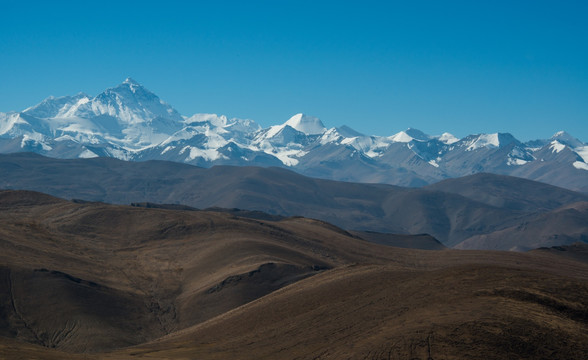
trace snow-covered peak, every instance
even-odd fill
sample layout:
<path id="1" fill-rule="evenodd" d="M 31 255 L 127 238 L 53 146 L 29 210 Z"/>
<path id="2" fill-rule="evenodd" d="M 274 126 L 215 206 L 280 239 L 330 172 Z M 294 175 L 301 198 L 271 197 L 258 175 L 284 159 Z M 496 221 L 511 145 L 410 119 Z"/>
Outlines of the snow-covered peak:
<path id="1" fill-rule="evenodd" d="M 417 129 L 409 128 L 405 131 L 401 131 L 387 138 L 392 142 L 407 143 L 414 141 L 414 140 L 419 141 L 427 141 L 431 139 L 431 137 L 423 132 Z"/>
<path id="2" fill-rule="evenodd" d="M 319 140 L 322 145 L 324 145 L 330 143 L 335 143 L 339 142 L 343 139 L 349 138 L 347 136 L 343 136 L 339 131 L 338 128 L 331 128 L 324 132 L 321 136 Z"/>
<path id="3" fill-rule="evenodd" d="M 271 126 L 266 130 L 264 132 L 259 139 L 270 139 L 281 133 L 288 128 L 290 128 L 305 135 L 318 135 L 322 134 L 327 130 L 319 119 L 315 117 L 309 116 L 300 113 L 293 116 L 283 124 Z"/>
<path id="4" fill-rule="evenodd" d="M 471 135 L 461 140 L 464 141 L 464 145 L 467 146 L 466 151 L 470 151 L 475 150 L 482 148 L 492 148 L 501 147 L 509 144 L 515 142 L 519 142 L 511 134 L 507 133 L 494 133 L 490 134 L 485 134 Z"/>
<path id="5" fill-rule="evenodd" d="M 413 141 L 414 139 L 413 137 L 408 134 L 404 131 L 402 131 L 389 137 L 387 138 L 393 142 L 407 143 Z"/>
<path id="6" fill-rule="evenodd" d="M 551 137 L 551 140 L 557 140 L 559 143 L 567 145 L 573 148 L 580 147 L 584 146 L 586 144 L 584 144 L 579 140 L 568 133 L 564 131 L 560 131 L 556 133 Z"/>
<path id="7" fill-rule="evenodd" d="M 125 84 L 137 86 L 142 86 L 139 83 L 132 78 L 131 77 L 127 77 L 123 82 L 123 84 Z"/>
<path id="8" fill-rule="evenodd" d="M 129 78 L 116 87 L 108 89 L 95 97 L 85 106 L 81 107 L 75 115 L 84 118 L 95 116 L 103 116 L 105 115 L 116 118 L 119 122 L 130 124 L 149 123 L 156 119 L 167 122 L 166 127 L 171 127 L 174 131 L 179 130 L 175 127 L 184 121 L 181 115 L 169 105 L 163 101 L 156 95 L 130 78 Z M 163 129 L 156 129 L 160 131 Z"/>
<path id="9" fill-rule="evenodd" d="M 126 99 L 130 97 L 136 98 L 147 99 L 151 100 L 155 99 L 159 100 L 159 98 L 152 92 L 147 89 L 139 83 L 131 78 L 127 78 L 127 79 L 115 87 L 107 89 L 101 94 L 95 98 L 103 97 L 115 94 L 122 98 Z"/>
<path id="10" fill-rule="evenodd" d="M 455 143 L 459 141 L 459 139 L 450 133 L 446 132 L 444 133 L 438 137 L 438 140 L 448 145 Z"/>
<path id="11" fill-rule="evenodd" d="M 145 89 L 142 85 L 133 79 L 129 77 L 126 80 L 116 88 L 127 88 L 133 93 L 150 93 L 149 91 Z"/>
<path id="12" fill-rule="evenodd" d="M 487 148 L 498 147 L 500 146 L 499 135 L 497 132 L 492 134 L 481 134 L 473 137 L 467 144 L 468 145 L 466 149 L 468 151 L 476 150 L 482 148 Z"/>
<path id="13" fill-rule="evenodd" d="M 28 108 L 23 111 L 25 114 L 39 118 L 49 118 L 62 117 L 70 111 L 73 107 L 78 106 L 89 101 L 90 100 L 89 96 L 83 93 L 80 93 L 74 96 L 69 96 L 55 97 L 51 96 L 45 99 L 40 103 L 34 106 Z"/>
<path id="14" fill-rule="evenodd" d="M 313 117 L 300 113 L 293 116 L 287 121 L 282 126 L 289 126 L 296 130 L 301 132 L 307 135 L 316 135 L 324 133 L 326 129 L 322 123 L 319 118 Z"/>

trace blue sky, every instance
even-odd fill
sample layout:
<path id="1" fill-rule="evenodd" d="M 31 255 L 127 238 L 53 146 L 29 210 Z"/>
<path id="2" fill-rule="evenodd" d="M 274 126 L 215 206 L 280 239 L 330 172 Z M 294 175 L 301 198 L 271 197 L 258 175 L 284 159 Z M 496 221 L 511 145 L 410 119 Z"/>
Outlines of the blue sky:
<path id="1" fill-rule="evenodd" d="M 131 76 L 187 116 L 201 111 L 257 120 L 264 127 L 286 121 L 293 114 L 301 112 L 321 118 L 327 127 L 347 125 L 367 134 L 389 135 L 412 126 L 432 135 L 448 131 L 458 136 L 484 132 L 510 132 L 520 139 L 545 138 L 562 129 L 588 142 L 588 2 L 584 1 L 219 1 L 212 2 L 146 1 L 0 1 L 0 111 L 22 110 L 51 95 L 60 96 L 85 92 L 93 96 Z"/>

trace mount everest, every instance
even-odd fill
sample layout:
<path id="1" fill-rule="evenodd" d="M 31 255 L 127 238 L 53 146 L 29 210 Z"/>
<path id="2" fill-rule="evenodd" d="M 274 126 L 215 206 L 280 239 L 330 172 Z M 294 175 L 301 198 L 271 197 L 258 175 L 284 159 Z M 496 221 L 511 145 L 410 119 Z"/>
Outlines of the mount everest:
<path id="1" fill-rule="evenodd" d="M 49 97 L 39 104 L 20 112 L 0 113 L 0 153 L 29 151 L 58 158 L 112 157 L 131 161 L 166 160 L 208 167 L 215 165 L 246 165 L 286 167 L 308 176 L 355 182 L 384 183 L 407 186 L 422 186 L 444 179 L 484 172 L 516 176 L 586 192 L 588 191 L 588 145 L 564 132 L 558 132 L 549 139 L 521 142 L 508 133 L 470 135 L 459 139 L 448 133 L 433 137 L 415 129 L 409 129 L 390 136 L 370 136 L 362 134 L 346 126 L 327 129 L 318 118 L 298 113 L 282 124 L 263 129 L 254 121 L 210 114 L 197 114 L 190 117 L 183 116 L 153 93 L 129 77 L 121 84 L 94 97 L 81 93 L 75 96 Z"/>

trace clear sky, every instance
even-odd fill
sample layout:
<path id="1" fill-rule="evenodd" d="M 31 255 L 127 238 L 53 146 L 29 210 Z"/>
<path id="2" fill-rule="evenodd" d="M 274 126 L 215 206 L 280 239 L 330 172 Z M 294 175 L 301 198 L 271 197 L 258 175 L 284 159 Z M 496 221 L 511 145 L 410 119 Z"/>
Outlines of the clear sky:
<path id="1" fill-rule="evenodd" d="M 85 92 L 93 96 L 131 76 L 185 115 L 206 112 L 253 119 L 265 127 L 286 121 L 293 114 L 301 112 L 321 118 L 327 127 L 347 125 L 366 134 L 389 135 L 412 126 L 432 135 L 448 131 L 459 137 L 480 132 L 510 132 L 520 139 L 546 138 L 563 129 L 588 142 L 588 1 L 318 1 L 94 1 L 0 1 L 0 111 L 22 110 L 51 95 L 60 96 Z"/>

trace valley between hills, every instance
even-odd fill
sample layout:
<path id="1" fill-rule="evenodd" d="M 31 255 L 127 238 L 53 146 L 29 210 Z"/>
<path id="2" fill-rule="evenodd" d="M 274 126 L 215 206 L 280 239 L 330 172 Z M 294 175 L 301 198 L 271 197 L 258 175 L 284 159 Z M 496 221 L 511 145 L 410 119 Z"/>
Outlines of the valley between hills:
<path id="1" fill-rule="evenodd" d="M 79 200 L 71 201 L 32 191 L 0 191 L 0 358 L 13 359 L 395 359 L 503 359 L 508 358 L 583 359 L 588 351 L 588 246 L 583 243 L 518 252 L 447 249 L 431 236 L 394 236 L 346 230 L 323 221 L 302 217 L 288 217 L 234 209 L 197 210 L 187 207 L 151 204 L 117 205 Z"/>

